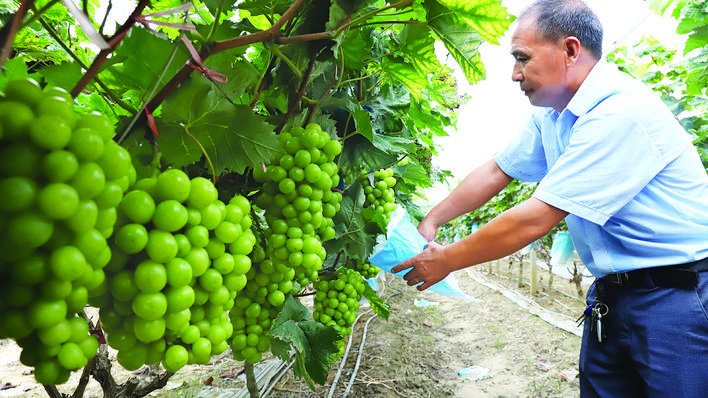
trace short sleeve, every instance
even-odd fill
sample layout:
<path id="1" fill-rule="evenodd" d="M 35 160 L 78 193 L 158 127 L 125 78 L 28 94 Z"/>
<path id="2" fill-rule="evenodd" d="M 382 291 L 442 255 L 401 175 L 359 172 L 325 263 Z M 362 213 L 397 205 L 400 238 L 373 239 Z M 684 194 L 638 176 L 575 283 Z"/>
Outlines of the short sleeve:
<path id="1" fill-rule="evenodd" d="M 670 160 L 665 158 L 657 148 L 657 144 L 645 127 L 628 112 L 623 113 L 610 110 L 607 105 L 603 109 L 597 109 L 592 112 L 592 116 L 587 115 L 576 122 L 565 150 L 545 176 L 534 193 L 534 197 L 546 203 L 597 224 L 602 225 L 635 197 Z"/>
<path id="2" fill-rule="evenodd" d="M 547 172 L 547 167 L 540 127 L 537 116 L 533 115 L 525 126 L 511 142 L 506 146 L 504 150 L 495 156 L 495 161 L 502 171 L 511 177 L 518 180 L 532 182 L 538 182 L 544 177 Z"/>

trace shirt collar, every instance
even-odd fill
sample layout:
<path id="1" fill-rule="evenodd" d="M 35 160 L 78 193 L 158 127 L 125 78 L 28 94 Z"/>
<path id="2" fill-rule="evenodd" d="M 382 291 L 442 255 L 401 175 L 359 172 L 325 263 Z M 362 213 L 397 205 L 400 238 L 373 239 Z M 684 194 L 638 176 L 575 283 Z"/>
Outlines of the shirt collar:
<path id="1" fill-rule="evenodd" d="M 601 100 L 601 93 L 609 76 L 611 69 L 607 63 L 601 60 L 596 63 L 566 107 L 566 110 L 577 116 L 587 113 L 591 109 Z"/>

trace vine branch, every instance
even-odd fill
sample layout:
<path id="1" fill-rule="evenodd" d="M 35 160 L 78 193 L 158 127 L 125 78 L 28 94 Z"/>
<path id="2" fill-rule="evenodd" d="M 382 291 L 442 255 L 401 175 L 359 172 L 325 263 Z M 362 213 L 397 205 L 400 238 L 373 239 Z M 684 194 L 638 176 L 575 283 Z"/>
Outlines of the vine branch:
<path id="1" fill-rule="evenodd" d="M 51 0 L 40 9 L 38 10 L 33 10 L 33 15 L 30 17 L 20 25 L 19 30 L 23 29 L 30 25 L 34 22 L 43 14 L 50 8 L 61 0 Z M 30 9 L 34 9 L 33 5 Z"/>
<path id="2" fill-rule="evenodd" d="M 105 62 L 109 54 L 116 49 L 131 27 L 135 24 L 135 18 L 141 15 L 144 9 L 150 4 L 150 0 L 141 0 L 128 18 L 120 28 L 116 32 L 114 36 L 109 40 L 110 48 L 105 50 L 101 50 L 94 60 L 93 62 L 86 72 L 74 87 L 71 92 L 72 97 L 76 98 L 79 94 L 98 73 Z"/>
<path id="3" fill-rule="evenodd" d="M 43 18 L 39 18 L 39 22 L 47 32 L 67 53 L 81 68 L 88 69 L 88 67 L 72 50 L 61 38 L 57 33 Z M 94 79 L 96 84 L 103 89 L 109 99 L 122 108 L 131 113 L 137 112 L 134 108 L 127 104 L 119 98 L 96 76 Z"/>
<path id="4" fill-rule="evenodd" d="M 311 76 L 313 70 L 314 68 L 315 60 L 313 57 L 310 61 L 306 72 L 301 81 L 300 87 L 296 96 L 294 100 L 291 104 L 285 117 L 280 124 L 274 131 L 278 134 L 282 129 L 285 125 L 289 119 L 294 113 L 306 93 L 306 88 Z"/>
<path id="5" fill-rule="evenodd" d="M 274 67 L 278 57 L 272 56 L 270 61 L 262 77 L 258 87 L 254 96 L 252 100 L 249 105 L 252 110 L 255 107 L 259 98 L 269 81 L 271 76 L 271 72 Z"/>
<path id="6" fill-rule="evenodd" d="M 0 36 L 0 40 L 2 40 L 2 47 L 0 47 L 0 66 L 2 66 L 11 56 L 14 39 L 18 29 L 27 12 L 34 4 L 34 0 L 23 0 L 20 4 L 12 19 L 11 23 L 2 28 L 2 33 Z"/>

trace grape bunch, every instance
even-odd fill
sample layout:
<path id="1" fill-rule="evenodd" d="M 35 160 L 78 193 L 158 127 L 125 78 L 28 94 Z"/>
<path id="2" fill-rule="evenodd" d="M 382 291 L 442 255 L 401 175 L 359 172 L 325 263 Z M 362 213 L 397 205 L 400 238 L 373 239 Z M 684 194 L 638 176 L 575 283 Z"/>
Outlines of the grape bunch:
<path id="1" fill-rule="evenodd" d="M 226 204 L 219 200 L 217 191 L 212 182 L 202 177 L 190 178 L 180 169 L 168 169 L 157 176 L 138 180 L 133 189 L 126 193 L 119 207 L 118 223 L 111 243 L 115 255 L 106 268 L 108 272 L 105 284 L 91 292 L 91 302 L 100 308 L 99 316 L 110 346 L 118 351 L 117 360 L 125 369 L 134 370 L 145 364 L 152 365 L 161 362 L 168 371 L 175 372 L 188 363 L 206 364 L 212 356 L 226 351 L 233 331 L 227 312 L 234 306 L 236 294 L 246 286 L 246 275 L 251 269 L 250 255 L 256 240 L 251 228 L 250 203 L 243 196 L 235 196 Z"/>
<path id="2" fill-rule="evenodd" d="M 335 278 L 331 280 L 319 280 L 314 283 L 314 288 L 316 292 L 314 300 L 315 305 L 313 315 L 314 320 L 326 325 L 334 327 L 341 335 L 347 335 L 351 333 L 351 326 L 356 319 L 360 301 L 363 295 L 365 288 L 365 282 L 360 274 L 356 270 L 345 268 L 339 268 L 335 274 Z"/>
<path id="3" fill-rule="evenodd" d="M 334 162 L 335 157 L 341 152 L 341 143 L 331 140 L 328 134 L 322 131 L 319 125 L 312 123 L 305 128 L 297 127 L 288 132 L 282 132 L 278 138 L 285 151 L 276 164 L 268 165 L 265 171 L 258 168 L 254 169 L 254 178 L 264 183 L 262 194 L 256 203 L 265 210 L 265 219 L 268 225 L 266 233 L 266 257 L 275 263 L 295 270 L 295 280 L 301 287 L 316 279 L 326 254 L 321 242 L 333 238 L 335 234 L 332 217 L 338 212 L 342 194 L 331 189 L 339 184 L 338 167 Z"/>
<path id="4" fill-rule="evenodd" d="M 314 122 L 305 128 L 297 127 L 280 134 L 279 141 L 285 151 L 276 164 L 267 165 L 264 169 L 254 168 L 254 178 L 263 184 L 263 191 L 256 203 L 264 212 L 264 250 L 254 250 L 252 257 L 253 266 L 248 275 L 247 285 L 238 295 L 230 314 L 234 332 L 230 344 L 236 359 L 254 363 L 260 361 L 262 354 L 270 348 L 270 340 L 267 334 L 273 320 L 282 307 L 287 295 L 295 292 L 317 278 L 327 253 L 322 245 L 322 241 L 333 238 L 334 232 L 332 218 L 339 209 L 341 194 L 331 190 L 339 183 L 338 168 L 333 159 L 342 151 L 339 141 L 334 141 Z"/>
<path id="5" fill-rule="evenodd" d="M 374 209 L 375 212 L 383 216 L 385 223 L 390 222 L 391 213 L 396 209 L 395 196 L 393 188 L 396 184 L 397 180 L 393 176 L 393 170 L 389 168 L 381 170 L 378 170 L 373 173 L 373 181 L 366 175 L 362 178 L 364 185 L 364 192 L 366 196 L 364 207 Z"/>
<path id="6" fill-rule="evenodd" d="M 41 88 L 33 79 L 9 80 L 0 98 L 0 233 L 3 237 L 0 245 L 0 338 L 13 338 L 23 350 L 20 359 L 23 364 L 34 368 L 35 379 L 42 384 L 61 384 L 67 381 L 72 371 L 83 367 L 97 352 L 98 340 L 89 334 L 87 320 L 77 316 L 87 304 L 89 291 L 104 283 L 104 268 L 113 256 L 106 239 L 112 232 L 120 199 L 136 177 L 129 153 L 113 141 L 114 129 L 109 119 L 97 114 L 77 115 L 73 107 L 73 100 L 65 90 L 53 87 Z"/>
<path id="7" fill-rule="evenodd" d="M 254 364 L 260 361 L 263 353 L 270 349 L 270 339 L 266 332 L 270 329 L 272 321 L 284 304 L 286 296 L 293 288 L 294 269 L 288 267 L 282 262 L 275 263 L 271 260 L 264 258 L 266 254 L 254 255 L 253 261 L 255 266 L 249 271 L 247 287 L 241 291 L 236 298 L 235 305 L 231 310 L 229 314 L 233 327 L 233 336 L 230 344 L 235 360 L 246 360 Z"/>
<path id="8" fill-rule="evenodd" d="M 361 274 L 364 279 L 368 279 L 375 278 L 380 272 L 381 269 L 367 261 L 355 261 L 351 267 L 355 270 Z"/>

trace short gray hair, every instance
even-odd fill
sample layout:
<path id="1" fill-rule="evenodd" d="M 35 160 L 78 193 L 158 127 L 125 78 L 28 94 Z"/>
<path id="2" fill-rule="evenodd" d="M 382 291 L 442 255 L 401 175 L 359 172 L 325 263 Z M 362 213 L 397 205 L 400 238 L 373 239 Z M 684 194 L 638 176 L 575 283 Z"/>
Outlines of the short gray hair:
<path id="1" fill-rule="evenodd" d="M 598 61 L 602 55 L 603 26 L 597 16 L 582 0 L 537 0 L 520 14 L 519 20 L 528 16 L 536 18 L 535 24 L 541 38 L 550 42 L 557 42 L 571 36 L 576 37 L 582 46 L 586 48 Z"/>

